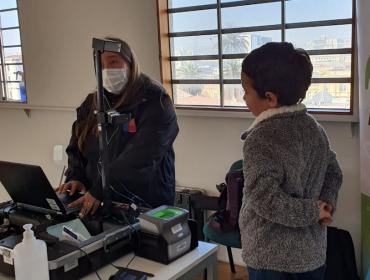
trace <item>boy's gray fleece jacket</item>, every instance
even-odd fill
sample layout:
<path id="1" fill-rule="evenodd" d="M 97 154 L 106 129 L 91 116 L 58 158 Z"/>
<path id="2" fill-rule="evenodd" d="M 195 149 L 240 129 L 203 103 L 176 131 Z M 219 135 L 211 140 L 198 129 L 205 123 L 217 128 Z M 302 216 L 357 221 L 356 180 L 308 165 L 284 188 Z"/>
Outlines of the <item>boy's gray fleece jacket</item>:
<path id="1" fill-rule="evenodd" d="M 336 158 L 336 153 L 331 150 L 327 135 L 324 130 L 307 111 L 304 105 L 300 104 L 265 111 L 257 118 L 249 130 L 242 134 L 241 139 L 245 140 L 243 149 L 244 159 L 244 174 L 245 182 L 243 200 L 239 220 L 242 244 L 242 256 L 245 263 L 252 268 L 278 271 L 292 273 L 300 273 L 314 270 L 325 264 L 327 243 L 326 236 L 326 228 L 319 226 L 319 207 L 317 201 L 321 200 L 333 206 L 333 214 L 335 210 L 338 194 L 343 179 L 341 169 Z"/>

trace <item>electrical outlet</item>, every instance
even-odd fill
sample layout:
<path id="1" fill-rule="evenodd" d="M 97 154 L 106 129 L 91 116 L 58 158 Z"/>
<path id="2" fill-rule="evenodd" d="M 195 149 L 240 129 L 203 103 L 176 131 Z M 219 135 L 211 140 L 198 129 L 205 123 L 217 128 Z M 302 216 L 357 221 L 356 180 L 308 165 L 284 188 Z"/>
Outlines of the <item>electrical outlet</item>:
<path id="1" fill-rule="evenodd" d="M 53 156 L 54 162 L 58 165 L 67 166 L 68 164 L 68 159 L 67 155 L 65 151 L 66 150 L 66 146 L 61 145 L 57 145 L 55 146 L 54 147 Z"/>

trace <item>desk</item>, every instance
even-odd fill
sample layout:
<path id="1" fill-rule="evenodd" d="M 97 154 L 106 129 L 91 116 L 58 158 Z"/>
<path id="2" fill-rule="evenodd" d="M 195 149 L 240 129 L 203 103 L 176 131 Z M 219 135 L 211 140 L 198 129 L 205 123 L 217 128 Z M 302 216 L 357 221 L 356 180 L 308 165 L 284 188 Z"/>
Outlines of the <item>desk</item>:
<path id="1" fill-rule="evenodd" d="M 165 265 L 138 257 L 136 257 L 130 265 L 129 268 L 137 270 L 142 270 L 146 272 L 154 274 L 154 278 L 148 277 L 148 280 L 189 280 L 201 273 L 204 269 L 208 268 L 208 280 L 217 280 L 217 253 L 218 247 L 214 244 L 202 242 L 199 242 L 199 246 L 189 253 L 179 259 L 168 265 Z M 108 265 L 98 270 L 99 275 L 102 280 L 105 280 L 118 271 L 110 265 Z M 113 262 L 117 266 L 125 267 L 133 256 L 133 252 Z M 96 280 L 98 279 L 94 272 L 81 279 L 84 280 Z M 0 280 L 9 280 L 15 278 L 0 274 Z"/>

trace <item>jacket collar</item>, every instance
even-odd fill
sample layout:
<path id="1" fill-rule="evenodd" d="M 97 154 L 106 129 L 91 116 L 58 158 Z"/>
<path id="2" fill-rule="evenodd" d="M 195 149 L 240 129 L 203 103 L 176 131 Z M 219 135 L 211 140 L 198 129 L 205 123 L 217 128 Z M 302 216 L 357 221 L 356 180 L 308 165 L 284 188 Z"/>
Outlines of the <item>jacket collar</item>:
<path id="1" fill-rule="evenodd" d="M 265 111 L 260 114 L 249 128 L 249 129 L 242 134 L 241 137 L 242 140 L 245 140 L 248 134 L 260 123 L 277 115 L 286 114 L 291 114 L 299 112 L 304 113 L 308 112 L 307 111 L 307 107 L 303 104 L 299 104 L 295 105 L 289 106 L 284 106 L 277 108 L 273 108 Z"/>

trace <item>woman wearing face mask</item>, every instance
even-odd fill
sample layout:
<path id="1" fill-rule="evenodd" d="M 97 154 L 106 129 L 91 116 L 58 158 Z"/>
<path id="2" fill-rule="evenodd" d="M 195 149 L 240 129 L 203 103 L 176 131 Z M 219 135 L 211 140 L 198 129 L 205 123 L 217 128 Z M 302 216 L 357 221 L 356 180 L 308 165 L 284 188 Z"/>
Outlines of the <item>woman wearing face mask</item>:
<path id="1" fill-rule="evenodd" d="M 163 205 L 174 205 L 175 187 L 174 152 L 172 145 L 179 131 L 175 112 L 172 101 L 162 86 L 141 72 L 136 56 L 126 42 L 114 37 L 105 37 L 108 39 L 122 43 L 120 53 L 104 52 L 102 56 L 104 99 L 105 109 L 114 109 L 122 114 L 131 114 L 132 121 L 128 124 L 124 124 L 109 127 L 107 133 L 108 137 L 110 160 L 110 184 L 119 194 L 113 199 L 128 203 L 133 202 L 137 204 L 149 205 L 154 208 Z M 65 183 L 55 190 L 61 193 L 66 193 L 69 189 L 72 196 L 77 190 L 86 194 L 76 201 L 68 207 L 73 207 L 84 204 L 80 214 L 82 216 L 95 213 L 103 199 L 102 184 L 99 161 L 99 145 L 97 123 L 94 112 L 97 108 L 97 91 L 88 95 L 86 99 L 77 110 L 77 119 L 73 125 L 70 143 L 66 150 L 68 157 L 68 166 Z"/>

